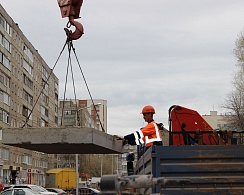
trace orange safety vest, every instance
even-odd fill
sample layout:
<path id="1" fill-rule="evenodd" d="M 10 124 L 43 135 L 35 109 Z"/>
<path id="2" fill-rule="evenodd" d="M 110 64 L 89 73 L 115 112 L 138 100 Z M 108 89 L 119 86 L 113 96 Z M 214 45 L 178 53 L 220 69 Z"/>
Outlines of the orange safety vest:
<path id="1" fill-rule="evenodd" d="M 148 122 L 147 126 L 138 131 L 137 131 L 134 133 L 135 141 L 137 145 L 141 145 L 145 143 L 147 148 L 153 145 L 153 142 L 160 141 L 162 141 L 161 135 L 158 127 L 155 121 L 153 121 L 149 123 Z"/>

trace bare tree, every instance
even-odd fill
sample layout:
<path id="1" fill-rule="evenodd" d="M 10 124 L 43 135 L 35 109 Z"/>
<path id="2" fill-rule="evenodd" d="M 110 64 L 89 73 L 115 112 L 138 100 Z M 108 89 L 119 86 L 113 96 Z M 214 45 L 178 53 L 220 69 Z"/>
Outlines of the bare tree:
<path id="1" fill-rule="evenodd" d="M 233 87 L 232 91 L 228 94 L 224 104 L 222 106 L 231 112 L 232 115 L 230 123 L 233 130 L 244 130 L 244 31 L 239 34 L 239 35 L 236 41 L 235 47 L 233 51 L 233 52 L 237 59 L 237 64 L 235 65 L 239 68 L 238 69 L 234 74 L 232 83 Z"/>
<path id="2" fill-rule="evenodd" d="M 102 175 L 113 174 L 112 171 L 112 167 L 114 167 L 116 166 L 115 162 L 111 160 L 111 155 L 90 154 L 89 154 L 83 154 L 85 155 L 81 155 L 79 165 L 80 163 L 79 172 L 80 173 L 86 173 L 90 175 L 92 177 L 100 177 L 102 173 Z"/>

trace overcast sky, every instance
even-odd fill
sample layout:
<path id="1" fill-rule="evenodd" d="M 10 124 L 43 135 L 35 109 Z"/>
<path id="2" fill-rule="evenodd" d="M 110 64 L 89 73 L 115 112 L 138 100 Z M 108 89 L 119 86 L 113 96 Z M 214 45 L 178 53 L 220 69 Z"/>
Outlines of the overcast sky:
<path id="1" fill-rule="evenodd" d="M 80 39 L 73 42 L 80 63 L 90 90 L 93 99 L 103 99 L 108 101 L 108 133 L 123 135 L 134 131 L 146 124 L 140 114 L 142 107 L 149 104 L 155 107 L 156 111 L 155 120 L 168 126 L 168 110 L 171 105 L 179 105 L 196 110 L 202 115 L 209 114 L 211 110 L 216 110 L 219 114 L 226 112 L 221 107 L 232 87 L 231 83 L 236 66 L 236 60 L 232 52 L 239 33 L 244 29 L 244 0 L 238 0 L 160 0 L 84 0 L 79 21 L 84 25 L 85 33 Z M 60 53 L 66 39 L 64 29 L 69 18 L 61 18 L 61 14 L 56 0 L 0 0 L 1 4 L 40 54 L 48 65 L 52 68 Z M 86 99 L 90 98 L 74 56 L 72 58 L 72 63 L 76 73 L 75 78 L 77 99 Z M 60 82 L 60 90 L 59 97 L 63 99 L 65 75 L 68 57 L 66 49 L 54 70 Z M 71 79 L 69 77 L 69 86 L 66 97 L 74 99 Z"/>

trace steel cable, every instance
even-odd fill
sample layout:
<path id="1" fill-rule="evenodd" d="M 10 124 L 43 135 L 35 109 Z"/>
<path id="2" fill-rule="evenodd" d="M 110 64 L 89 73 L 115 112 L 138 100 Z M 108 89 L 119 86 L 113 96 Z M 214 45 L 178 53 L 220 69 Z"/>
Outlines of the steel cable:
<path id="1" fill-rule="evenodd" d="M 39 100 L 42 93 L 46 85 L 46 84 L 50 77 L 53 72 L 53 71 L 57 64 L 64 50 L 67 43 L 67 40 L 66 40 L 64 45 L 54 65 L 49 74 L 47 79 L 44 83 L 44 85 L 43 85 L 41 90 L 37 99 L 32 107 L 32 108 L 26 119 L 25 123 L 23 124 L 22 128 L 25 127 L 28 122 L 31 115 L 38 101 Z"/>
<path id="2" fill-rule="evenodd" d="M 101 121 L 93 99 L 89 88 L 79 61 L 73 45 L 72 40 L 67 39 L 56 61 L 47 79 L 44 83 L 38 97 L 33 106 L 30 112 L 27 117 L 25 122 L 22 128 L 25 127 L 28 122 L 33 111 L 46 85 L 58 62 L 67 44 L 68 46 L 68 63 L 66 71 L 65 84 L 64 95 L 64 99 L 65 101 L 66 96 L 67 86 L 68 77 L 68 73 L 69 65 L 71 68 L 72 80 L 74 93 L 76 105 L 77 113 L 76 111 L 77 119 L 79 124 L 77 125 L 80 125 L 80 123 L 78 115 L 78 111 L 77 98 L 76 94 L 74 77 L 71 60 L 71 54 L 70 56 L 71 50 L 71 48 L 74 53 L 76 59 L 81 73 L 84 81 L 93 106 L 95 110 L 96 115 L 98 119 L 103 132 L 105 132 L 104 128 Z M 63 101 L 62 115 L 61 120 L 61 127 L 63 123 L 63 120 L 64 102 L 64 101 Z"/>
<path id="3" fill-rule="evenodd" d="M 88 92 L 94 108 L 96 113 L 96 117 L 97 116 L 101 127 L 103 132 L 105 132 L 104 128 L 102 124 L 95 105 L 94 102 L 94 100 L 93 99 L 90 91 L 86 80 L 80 64 L 78 58 L 76 54 L 75 49 L 73 46 L 73 44 L 71 44 L 72 49 L 74 53 L 76 59 L 80 70 L 84 81 Z"/>

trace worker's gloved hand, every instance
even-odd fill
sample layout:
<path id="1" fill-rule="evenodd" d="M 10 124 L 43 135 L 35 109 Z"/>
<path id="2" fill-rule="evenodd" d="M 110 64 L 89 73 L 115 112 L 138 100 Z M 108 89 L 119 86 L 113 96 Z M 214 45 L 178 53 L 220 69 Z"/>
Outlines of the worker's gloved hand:
<path id="1" fill-rule="evenodd" d="M 123 145 L 124 145 L 128 144 L 128 140 L 125 139 L 124 136 L 114 135 L 115 136 L 117 140 L 122 140 L 123 141 Z"/>
<path id="2" fill-rule="evenodd" d="M 125 140 L 123 140 L 123 145 L 124 145 L 128 144 L 128 140 L 123 139 Z"/>

